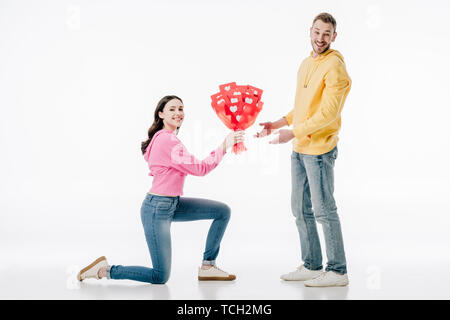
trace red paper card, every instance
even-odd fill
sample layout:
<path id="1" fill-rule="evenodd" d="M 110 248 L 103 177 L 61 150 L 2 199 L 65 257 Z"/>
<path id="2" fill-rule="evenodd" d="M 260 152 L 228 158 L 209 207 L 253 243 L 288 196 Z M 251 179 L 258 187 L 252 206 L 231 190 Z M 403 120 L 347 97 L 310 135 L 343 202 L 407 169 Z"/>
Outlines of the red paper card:
<path id="1" fill-rule="evenodd" d="M 260 99 L 263 92 L 264 91 L 260 89 L 250 85 L 247 86 L 250 91 L 252 95 L 259 97 L 259 99 Z"/>
<path id="2" fill-rule="evenodd" d="M 235 89 L 236 88 L 236 84 L 235 82 L 231 82 L 231 83 L 224 84 L 219 86 L 221 94 L 222 93 L 227 93 L 231 90 Z"/>

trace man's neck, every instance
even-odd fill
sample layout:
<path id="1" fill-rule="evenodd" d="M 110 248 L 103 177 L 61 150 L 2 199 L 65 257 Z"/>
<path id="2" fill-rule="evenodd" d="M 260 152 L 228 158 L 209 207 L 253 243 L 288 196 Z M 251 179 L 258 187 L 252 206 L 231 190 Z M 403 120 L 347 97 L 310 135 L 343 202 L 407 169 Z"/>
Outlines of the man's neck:
<path id="1" fill-rule="evenodd" d="M 313 58 L 316 58 L 321 55 L 325 53 L 329 50 L 331 49 L 330 46 L 326 48 L 323 52 L 319 54 L 313 49 Z"/>

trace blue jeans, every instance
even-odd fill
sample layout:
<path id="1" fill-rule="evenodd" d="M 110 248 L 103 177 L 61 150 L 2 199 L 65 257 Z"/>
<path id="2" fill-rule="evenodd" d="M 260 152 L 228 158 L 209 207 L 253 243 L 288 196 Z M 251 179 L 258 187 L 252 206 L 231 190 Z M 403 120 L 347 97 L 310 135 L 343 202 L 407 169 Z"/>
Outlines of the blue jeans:
<path id="1" fill-rule="evenodd" d="M 328 262 L 325 270 L 343 274 L 347 273 L 346 263 L 343 240 L 339 218 L 333 194 L 334 190 L 334 164 L 338 153 L 337 146 L 334 149 L 327 153 L 320 155 L 310 155 L 298 153 L 294 151 L 291 156 L 292 186 L 291 207 L 296 223 L 300 238 L 302 260 L 304 261 L 304 267 L 311 270 L 319 270 L 323 269 L 322 262 L 321 248 L 316 224 L 316 220 L 321 224 L 323 229 Z"/>
<path id="2" fill-rule="evenodd" d="M 230 217 L 230 209 L 227 205 L 220 202 L 209 200 L 193 198 L 156 196 L 156 195 L 147 194 L 142 204 L 141 211 L 141 218 L 145 234 L 151 257 L 153 268 L 138 266 L 128 266 L 114 265 L 107 268 L 106 273 L 108 279 L 127 279 L 156 284 L 162 284 L 167 282 L 169 278 L 171 269 L 171 242 L 170 227 L 172 222 L 178 222 L 211 219 L 213 220 L 208 233 L 206 243 L 206 248 L 203 255 L 203 263 L 208 264 L 215 265 L 215 260 L 219 252 L 221 241 Z"/>

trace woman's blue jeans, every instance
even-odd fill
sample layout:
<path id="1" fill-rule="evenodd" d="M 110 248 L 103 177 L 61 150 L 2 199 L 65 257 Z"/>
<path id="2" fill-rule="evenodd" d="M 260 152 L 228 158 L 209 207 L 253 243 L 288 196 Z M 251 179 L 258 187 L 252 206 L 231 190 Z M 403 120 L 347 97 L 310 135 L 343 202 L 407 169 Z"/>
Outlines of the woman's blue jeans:
<path id="1" fill-rule="evenodd" d="M 326 271 L 333 271 L 340 274 L 347 274 L 346 260 L 340 222 L 333 194 L 334 190 L 334 165 L 338 152 L 337 146 L 329 152 L 321 155 L 310 155 L 298 153 L 293 151 L 291 158 L 292 172 L 292 190 L 291 205 L 293 214 L 296 219 L 296 223 L 300 238 L 302 258 L 304 262 L 304 267 L 311 270 L 319 270 L 323 269 L 322 262 L 321 248 L 316 224 L 316 220 L 322 225 L 328 262 L 327 263 Z"/>
<path id="2" fill-rule="evenodd" d="M 214 265 L 220 248 L 220 244 L 230 217 L 230 209 L 226 204 L 215 201 L 195 198 L 179 197 L 169 197 L 147 194 L 142 204 L 141 211 L 141 218 L 144 229 L 146 239 L 150 253 L 153 267 L 112 265 L 107 268 L 106 273 L 108 279 L 126 279 L 157 284 L 162 284 L 167 282 L 169 278 L 171 269 L 171 240 L 170 227 L 172 222 L 192 221 L 197 220 L 213 219 L 207 237 L 205 250 L 203 256 L 203 263 Z"/>

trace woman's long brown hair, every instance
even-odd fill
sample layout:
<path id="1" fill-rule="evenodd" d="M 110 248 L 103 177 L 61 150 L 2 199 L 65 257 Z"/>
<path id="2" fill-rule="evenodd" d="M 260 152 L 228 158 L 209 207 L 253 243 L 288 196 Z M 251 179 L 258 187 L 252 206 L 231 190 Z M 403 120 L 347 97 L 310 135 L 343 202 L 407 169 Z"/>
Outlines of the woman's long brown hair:
<path id="1" fill-rule="evenodd" d="M 141 148 L 142 154 L 145 154 L 145 152 L 152 139 L 156 132 L 157 132 L 162 129 L 163 129 L 164 125 L 163 121 L 164 120 L 159 117 L 159 112 L 163 112 L 163 110 L 165 106 L 170 100 L 177 99 L 183 102 L 180 98 L 174 95 L 170 95 L 163 97 L 158 103 L 154 113 L 154 121 L 151 127 L 149 128 L 148 133 L 148 139 L 145 141 L 141 142 Z"/>

